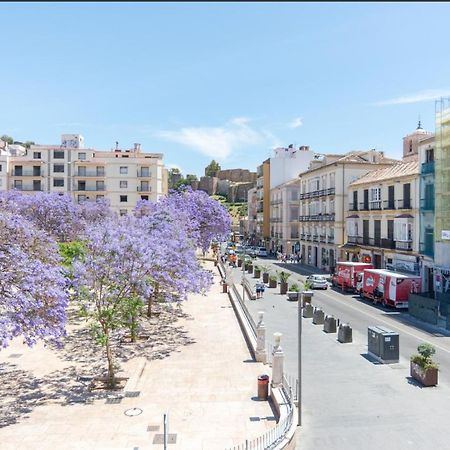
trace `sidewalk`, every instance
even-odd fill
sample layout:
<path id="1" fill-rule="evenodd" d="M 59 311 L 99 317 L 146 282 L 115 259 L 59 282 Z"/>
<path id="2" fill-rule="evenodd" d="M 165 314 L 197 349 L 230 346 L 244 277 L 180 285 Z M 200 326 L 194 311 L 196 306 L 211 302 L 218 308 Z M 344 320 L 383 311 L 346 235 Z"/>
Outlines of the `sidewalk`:
<path id="1" fill-rule="evenodd" d="M 379 449 L 390 450 L 418 449 L 429 450 L 449 448 L 447 432 L 448 416 L 448 400 L 450 396 L 450 385 L 440 381 L 438 387 L 422 388 L 409 377 L 409 360 L 400 357 L 400 363 L 387 365 L 375 363 L 367 356 L 366 340 L 356 339 L 352 344 L 341 344 L 336 341 L 336 334 L 325 334 L 321 325 L 313 325 L 311 319 L 303 319 L 302 344 L 302 384 L 303 422 L 297 438 L 297 449 L 302 450 L 375 450 Z M 273 343 L 273 332 L 283 332 L 281 343 L 286 355 L 285 370 L 292 376 L 297 376 L 297 357 L 298 347 L 297 320 L 298 304 L 279 294 L 279 288 L 266 290 L 263 299 L 244 301 L 255 319 L 259 311 L 265 311 L 264 319 L 268 343 Z M 235 280 L 242 276 L 239 270 L 233 269 Z M 247 277 L 253 286 L 256 280 L 248 273 Z"/>
<path id="2" fill-rule="evenodd" d="M 0 353 L 0 416 L 1 420 L 0 439 L 2 449 L 126 449 L 163 448 L 163 444 L 152 444 L 163 431 L 163 413 L 169 412 L 169 434 L 176 435 L 176 443 L 169 444 L 169 449 L 223 450 L 256 437 L 275 426 L 273 413 L 268 402 L 255 401 L 258 375 L 267 372 L 267 366 L 252 361 L 227 295 L 222 293 L 219 275 L 209 261 L 205 266 L 214 272 L 215 283 L 207 296 L 193 295 L 183 306 L 184 317 L 174 318 L 173 323 L 164 325 L 166 333 L 161 335 L 160 340 L 178 341 L 169 354 L 150 360 L 144 357 L 133 357 L 122 364 L 123 373 L 130 376 L 123 397 L 115 395 L 113 399 L 97 398 L 88 403 L 68 402 L 69 392 L 74 395 L 73 379 L 87 368 L 79 360 L 61 358 L 59 352 L 39 345 L 31 350 L 17 342 Z M 143 410 L 139 415 L 127 416 L 124 412 L 132 408 Z"/>

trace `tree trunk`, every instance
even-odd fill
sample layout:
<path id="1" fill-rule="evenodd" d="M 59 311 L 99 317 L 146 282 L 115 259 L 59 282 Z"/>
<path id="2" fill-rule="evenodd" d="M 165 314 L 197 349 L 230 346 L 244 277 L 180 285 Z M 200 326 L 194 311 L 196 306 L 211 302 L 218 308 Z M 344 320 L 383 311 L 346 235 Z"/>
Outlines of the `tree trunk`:
<path id="1" fill-rule="evenodd" d="M 136 334 L 137 329 L 136 318 L 133 314 L 131 321 L 131 342 L 136 342 L 137 336 L 137 332 Z"/>
<path id="2" fill-rule="evenodd" d="M 113 359 L 113 354 L 112 354 L 110 342 L 108 337 L 106 341 L 106 352 L 108 364 L 108 381 L 107 385 L 109 389 L 114 389 L 116 383 L 114 370 Z"/>
<path id="3" fill-rule="evenodd" d="M 151 318 L 152 316 L 152 309 L 151 311 L 153 301 L 153 297 L 158 298 L 159 290 L 159 284 L 157 283 L 155 283 L 154 290 L 153 294 L 150 296 L 148 300 L 147 317 Z"/>

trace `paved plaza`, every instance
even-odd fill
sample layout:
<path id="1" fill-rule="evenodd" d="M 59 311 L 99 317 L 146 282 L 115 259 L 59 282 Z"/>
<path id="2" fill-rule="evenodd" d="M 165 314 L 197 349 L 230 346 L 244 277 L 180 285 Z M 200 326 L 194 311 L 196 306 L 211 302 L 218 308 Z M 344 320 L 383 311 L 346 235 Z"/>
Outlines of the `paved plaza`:
<path id="1" fill-rule="evenodd" d="M 269 402 L 256 400 L 257 375 L 267 372 L 267 367 L 252 360 L 227 295 L 222 293 L 220 278 L 209 261 L 206 268 L 213 270 L 215 283 L 207 296 L 195 295 L 183 304 L 182 311 L 160 316 L 160 335 L 150 337 L 154 349 L 146 355 L 146 348 L 121 359 L 121 374 L 130 377 L 122 394 L 103 395 L 88 393 L 87 386 L 91 367 L 104 367 L 100 354 L 91 352 L 81 323 L 70 325 L 67 349 L 58 350 L 38 345 L 30 350 L 17 341 L 0 353 L 0 446 L 1 450 L 26 449 L 128 449 L 163 448 L 162 443 L 156 444 L 163 430 L 163 413 L 168 412 L 170 432 L 177 442 L 169 445 L 169 449 L 215 450 L 242 444 L 246 439 L 255 438 L 276 425 Z"/>

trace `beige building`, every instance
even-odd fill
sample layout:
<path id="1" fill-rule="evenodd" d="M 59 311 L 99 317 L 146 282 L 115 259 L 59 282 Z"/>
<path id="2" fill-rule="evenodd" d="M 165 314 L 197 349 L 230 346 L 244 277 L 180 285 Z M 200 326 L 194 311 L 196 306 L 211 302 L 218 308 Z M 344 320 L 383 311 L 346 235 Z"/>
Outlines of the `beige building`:
<path id="1" fill-rule="evenodd" d="M 352 152 L 342 155 L 317 155 L 311 163 L 308 170 L 300 174 L 300 196 L 299 219 L 300 249 L 302 262 L 327 270 L 331 270 L 335 267 L 336 261 L 342 259 L 345 255 L 345 250 L 339 248 L 346 242 L 345 229 L 345 220 L 348 212 L 347 195 L 347 187 L 354 181 L 371 170 L 388 167 L 396 161 L 384 157 L 383 152 L 372 150 Z"/>
<path id="2" fill-rule="evenodd" d="M 395 164 L 390 167 L 373 171 L 363 176 L 349 186 L 348 194 L 349 204 L 346 228 L 347 232 L 346 259 L 372 263 L 374 267 L 419 274 L 420 217 L 419 213 L 420 203 L 420 174 L 418 160 L 404 163 Z"/>
<path id="3" fill-rule="evenodd" d="M 256 195 L 257 205 L 256 234 L 254 243 L 268 247 L 270 238 L 270 158 L 262 163 L 257 169 Z"/>
<path id="4" fill-rule="evenodd" d="M 104 198 L 109 199 L 112 209 L 123 215 L 131 212 L 140 199 L 156 201 L 167 192 L 167 172 L 163 165 L 163 155 L 159 153 L 145 153 L 141 151 L 140 144 L 135 144 L 133 149 L 121 150 L 116 143 L 116 149 L 109 151 L 100 151 L 84 148 L 82 135 L 62 135 L 61 145 L 31 145 L 30 149 L 8 147 L 7 189 L 15 189 L 26 192 L 50 192 L 69 193 L 76 202 L 93 201 Z"/>

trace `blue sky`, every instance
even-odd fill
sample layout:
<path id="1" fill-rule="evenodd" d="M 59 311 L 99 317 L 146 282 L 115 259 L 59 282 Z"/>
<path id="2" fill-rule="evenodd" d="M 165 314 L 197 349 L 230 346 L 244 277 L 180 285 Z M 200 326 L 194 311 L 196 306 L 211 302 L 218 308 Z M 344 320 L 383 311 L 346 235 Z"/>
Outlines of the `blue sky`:
<path id="1" fill-rule="evenodd" d="M 252 170 L 279 145 L 309 145 L 314 151 L 338 153 L 359 149 L 377 148 L 394 157 L 401 157 L 402 136 L 414 130 L 419 114 L 425 128 L 434 131 L 434 97 L 450 96 L 449 20 L 450 4 L 402 3 L 125 3 L 100 4 L 76 3 L 4 4 L 0 4 L 2 69 L 0 73 L 0 134 L 9 134 L 18 140 L 33 140 L 39 143 L 58 143 L 62 133 L 82 133 L 87 145 L 99 149 L 112 149 L 116 140 L 125 148 L 139 141 L 147 152 L 164 152 L 166 164 L 179 166 L 184 173 L 201 174 L 213 157 L 225 168 L 248 168 Z"/>

